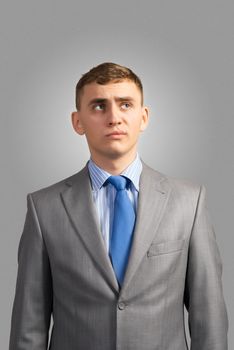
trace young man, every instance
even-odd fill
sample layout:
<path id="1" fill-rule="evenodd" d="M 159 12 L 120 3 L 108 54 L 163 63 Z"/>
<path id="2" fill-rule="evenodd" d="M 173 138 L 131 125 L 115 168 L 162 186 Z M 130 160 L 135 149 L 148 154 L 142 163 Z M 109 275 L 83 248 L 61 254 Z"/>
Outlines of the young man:
<path id="1" fill-rule="evenodd" d="M 204 187 L 170 178 L 150 168 L 141 161 L 137 152 L 138 137 L 148 124 L 148 110 L 143 103 L 143 91 L 141 81 L 130 69 L 111 63 L 104 63 L 85 73 L 77 84 L 76 95 L 77 111 L 72 114 L 73 127 L 79 135 L 86 135 L 91 157 L 84 169 L 69 178 L 49 187 L 28 195 L 28 210 L 24 229 L 19 246 L 19 259 L 18 276 L 12 318 L 10 350 L 46 350 L 48 346 L 52 350 L 188 350 L 185 333 L 184 314 L 184 304 L 188 311 L 192 350 L 227 350 L 227 318 L 221 283 L 221 262 L 213 230 L 206 209 Z M 51 314 L 53 318 L 52 334 L 49 340 L 49 333 Z"/>

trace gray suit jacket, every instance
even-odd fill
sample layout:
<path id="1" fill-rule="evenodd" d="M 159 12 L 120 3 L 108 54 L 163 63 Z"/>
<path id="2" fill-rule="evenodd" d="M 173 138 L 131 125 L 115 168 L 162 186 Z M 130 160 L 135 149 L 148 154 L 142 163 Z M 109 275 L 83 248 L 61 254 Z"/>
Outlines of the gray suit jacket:
<path id="1" fill-rule="evenodd" d="M 10 342 L 10 350 L 44 350 L 48 348 L 55 350 L 188 350 L 185 333 L 184 314 L 184 304 L 188 311 L 192 350 L 226 350 L 228 324 L 221 282 L 221 262 L 213 230 L 206 209 L 204 187 L 168 178 L 144 165 L 141 177 L 137 218 L 130 258 L 123 285 L 120 290 L 98 226 L 95 209 L 92 199 L 91 186 L 87 168 L 67 179 L 47 188 L 28 195 L 28 210 L 25 224 L 19 247 L 18 262 L 18 274 L 12 318 Z M 48 334 L 52 313 L 53 325 L 50 341 Z"/>

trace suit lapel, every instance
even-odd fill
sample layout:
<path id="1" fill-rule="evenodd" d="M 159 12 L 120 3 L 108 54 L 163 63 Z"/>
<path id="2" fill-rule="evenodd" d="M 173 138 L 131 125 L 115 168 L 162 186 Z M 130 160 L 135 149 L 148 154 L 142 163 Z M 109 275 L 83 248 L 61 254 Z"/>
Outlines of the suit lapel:
<path id="1" fill-rule="evenodd" d="M 143 163 L 143 169 L 140 180 L 140 189 L 139 193 L 137 217 L 132 247 L 126 272 L 124 282 L 122 287 L 121 294 L 123 293 L 138 268 L 140 263 L 147 251 L 151 243 L 155 236 L 167 204 L 170 195 L 171 189 L 166 178 L 161 174 L 151 169 Z"/>
<path id="2" fill-rule="evenodd" d="M 76 231 L 79 235 L 84 245 L 94 260 L 106 280 L 117 293 L 119 290 L 118 284 L 108 255 L 106 249 L 99 227 L 98 220 L 92 198 L 91 186 L 87 166 L 81 171 L 66 182 L 67 187 L 63 193 L 61 193 L 62 200 L 68 215 Z"/>
<path id="3" fill-rule="evenodd" d="M 69 217 L 79 237 L 99 268 L 105 279 L 116 294 L 119 292 L 119 286 L 106 249 L 99 227 L 97 216 L 93 202 L 91 187 L 87 166 L 84 169 L 66 181 L 66 189 L 61 194 L 62 201 Z M 122 294 L 129 284 L 130 281 L 136 272 L 151 243 L 155 236 L 167 204 L 171 190 L 166 177 L 150 168 L 143 163 L 143 169 L 140 180 L 140 189 L 138 203 L 137 217 L 132 247 L 121 293 Z"/>

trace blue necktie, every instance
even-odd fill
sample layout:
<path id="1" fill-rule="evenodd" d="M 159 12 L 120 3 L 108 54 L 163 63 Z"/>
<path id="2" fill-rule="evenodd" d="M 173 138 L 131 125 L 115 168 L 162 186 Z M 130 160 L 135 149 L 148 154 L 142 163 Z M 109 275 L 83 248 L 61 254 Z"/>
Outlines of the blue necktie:
<path id="1" fill-rule="evenodd" d="M 135 214 L 133 206 L 128 196 L 126 189 L 127 184 L 130 180 L 122 176 L 110 176 L 106 181 L 110 183 L 116 188 L 116 195 L 114 205 L 114 213 L 110 246 L 110 255 L 115 273 L 118 281 L 120 285 L 122 285 L 128 261 L 131 245 L 135 220 Z"/>

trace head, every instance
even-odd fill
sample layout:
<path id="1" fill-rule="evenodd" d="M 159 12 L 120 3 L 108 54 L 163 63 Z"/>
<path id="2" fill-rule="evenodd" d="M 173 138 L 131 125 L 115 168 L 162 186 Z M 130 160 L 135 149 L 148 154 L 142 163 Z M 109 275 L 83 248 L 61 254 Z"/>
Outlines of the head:
<path id="1" fill-rule="evenodd" d="M 143 106 L 143 90 L 141 81 L 130 69 L 113 63 L 103 63 L 83 75 L 77 84 L 76 89 L 76 103 L 77 111 L 72 113 L 72 121 L 75 131 L 80 135 L 85 135 L 88 143 L 92 159 L 101 167 L 106 168 L 105 164 L 115 163 L 120 161 L 127 166 L 135 158 L 137 150 L 137 143 L 139 135 L 146 127 L 148 122 L 148 111 L 147 107 Z"/>
<path id="2" fill-rule="evenodd" d="M 130 81 L 134 83 L 139 90 L 141 95 L 141 102 L 143 105 L 143 87 L 140 78 L 130 69 L 126 67 L 110 62 L 106 62 L 94 67 L 86 73 L 82 75 L 76 86 L 76 107 L 78 111 L 80 108 L 81 100 L 85 84 L 86 85 L 94 82 L 101 85 L 105 85 L 109 83 L 117 83 L 123 81 Z"/>

